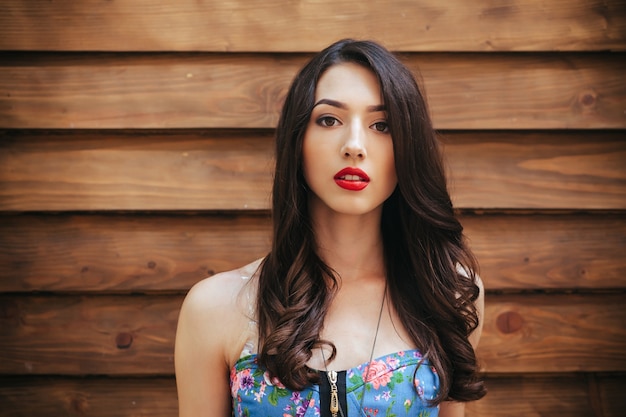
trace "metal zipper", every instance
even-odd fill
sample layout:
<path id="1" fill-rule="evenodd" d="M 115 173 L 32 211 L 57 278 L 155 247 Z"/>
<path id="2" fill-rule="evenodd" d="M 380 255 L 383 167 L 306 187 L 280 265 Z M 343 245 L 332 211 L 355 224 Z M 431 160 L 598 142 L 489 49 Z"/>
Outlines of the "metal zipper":
<path id="1" fill-rule="evenodd" d="M 331 392 L 330 393 L 330 410 L 333 417 L 337 417 L 339 410 L 339 404 L 337 382 L 337 372 L 332 370 L 327 372 L 328 374 L 328 378 L 330 385 Z"/>

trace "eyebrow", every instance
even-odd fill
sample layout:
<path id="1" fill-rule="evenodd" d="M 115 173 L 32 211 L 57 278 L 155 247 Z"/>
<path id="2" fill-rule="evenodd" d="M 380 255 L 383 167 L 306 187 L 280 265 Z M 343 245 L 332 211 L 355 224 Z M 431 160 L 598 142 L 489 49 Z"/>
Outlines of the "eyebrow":
<path id="1" fill-rule="evenodd" d="M 348 108 L 346 104 L 335 100 L 329 99 L 321 99 L 315 103 L 313 107 L 323 104 L 329 105 L 344 110 Z M 380 104 L 381 105 L 373 105 L 367 107 L 368 112 L 376 112 L 385 111 L 386 109 L 384 105 Z"/>

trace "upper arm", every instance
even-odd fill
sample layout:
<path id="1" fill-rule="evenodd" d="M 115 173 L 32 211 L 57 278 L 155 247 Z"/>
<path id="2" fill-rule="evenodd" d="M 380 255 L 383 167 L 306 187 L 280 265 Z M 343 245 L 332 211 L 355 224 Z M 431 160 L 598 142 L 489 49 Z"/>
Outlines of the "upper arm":
<path id="1" fill-rule="evenodd" d="M 447 401 L 440 404 L 440 408 L 438 416 L 441 417 L 465 417 L 465 403 L 459 402 Z"/>
<path id="2" fill-rule="evenodd" d="M 201 416 L 221 416 L 226 417 L 231 415 L 231 403 L 229 383 L 229 367 L 225 348 L 228 344 L 229 335 L 226 331 L 227 326 L 222 325 L 229 312 L 221 306 L 219 285 L 214 285 L 211 278 L 195 285 L 186 296 L 180 311 L 175 344 L 175 367 L 180 417 Z"/>

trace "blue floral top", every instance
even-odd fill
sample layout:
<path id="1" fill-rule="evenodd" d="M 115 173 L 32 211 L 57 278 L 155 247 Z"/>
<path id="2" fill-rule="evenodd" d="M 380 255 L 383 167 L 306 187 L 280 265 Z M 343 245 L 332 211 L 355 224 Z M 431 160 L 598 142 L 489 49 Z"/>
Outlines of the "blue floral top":
<path id="1" fill-rule="evenodd" d="M 343 372 L 344 393 L 347 410 L 345 417 L 398 417 L 403 416 L 426 417 L 438 417 L 438 407 L 429 407 L 427 401 L 435 397 L 439 388 L 439 379 L 435 369 L 428 364 L 417 349 L 394 353 L 372 360 L 368 367 L 367 363 L 354 367 Z M 256 354 L 249 354 L 240 358 L 231 371 L 230 380 L 231 392 L 233 400 L 233 417 L 313 417 L 327 415 L 326 406 L 322 414 L 320 403 L 328 404 L 329 398 L 320 398 L 327 394 L 320 395 L 322 385 L 312 385 L 301 391 L 292 391 L 286 388 L 278 381 L 271 382 L 267 373 L 258 366 Z"/>

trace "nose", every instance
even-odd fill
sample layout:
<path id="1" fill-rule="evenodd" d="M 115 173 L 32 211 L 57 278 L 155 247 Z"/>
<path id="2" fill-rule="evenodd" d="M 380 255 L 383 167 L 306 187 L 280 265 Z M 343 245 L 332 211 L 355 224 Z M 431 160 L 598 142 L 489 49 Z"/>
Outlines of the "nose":
<path id="1" fill-rule="evenodd" d="M 345 140 L 341 149 L 342 155 L 347 158 L 358 159 L 362 159 L 366 157 L 365 136 L 365 132 L 361 124 L 356 122 L 351 124 L 350 128 L 347 132 Z"/>

